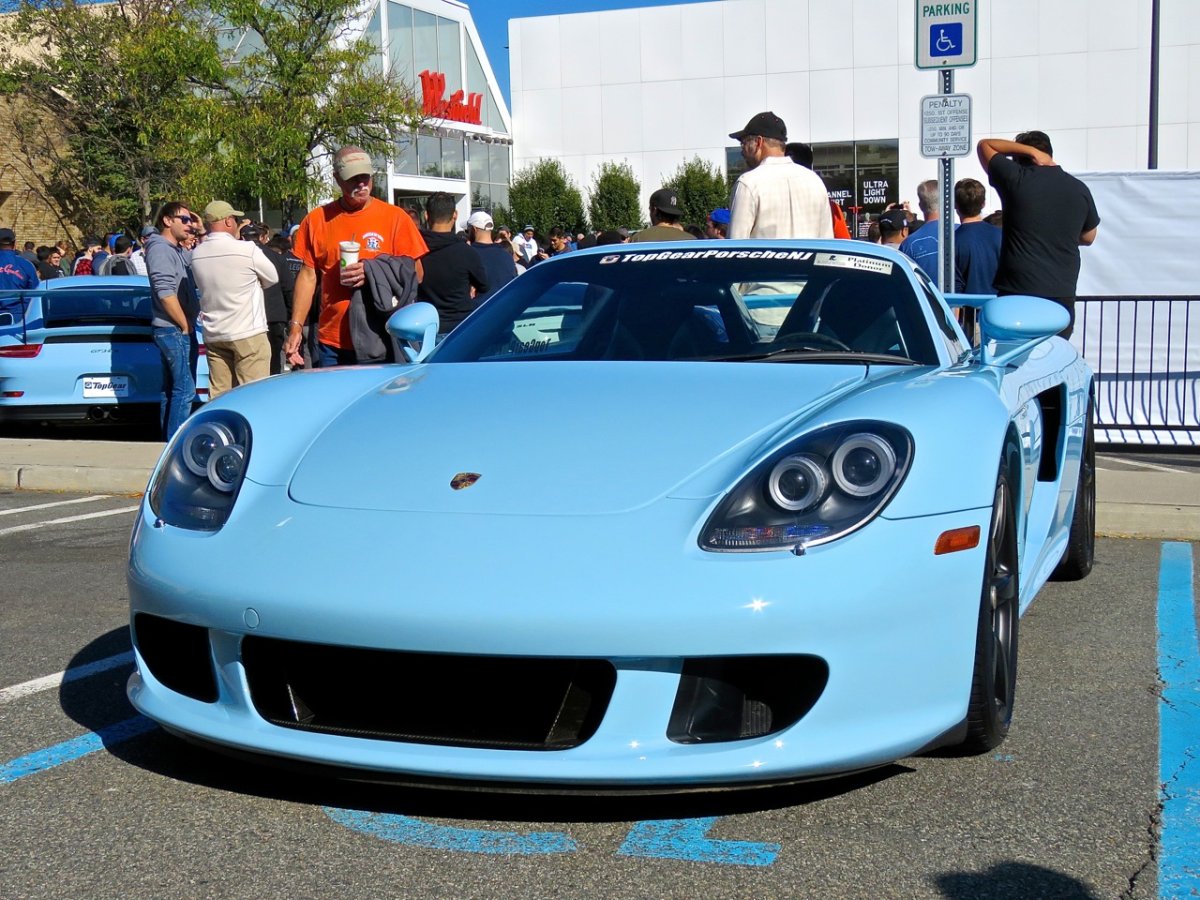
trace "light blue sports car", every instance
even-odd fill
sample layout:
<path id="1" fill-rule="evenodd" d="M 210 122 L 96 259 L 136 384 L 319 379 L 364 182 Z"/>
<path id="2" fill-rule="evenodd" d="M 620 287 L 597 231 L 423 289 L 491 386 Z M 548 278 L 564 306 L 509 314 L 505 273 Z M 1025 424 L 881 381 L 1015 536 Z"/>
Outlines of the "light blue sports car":
<path id="1" fill-rule="evenodd" d="M 222 750 L 370 778 L 558 791 L 679 790 L 785 782 L 862 769 L 948 744 L 979 753 L 1002 742 L 1015 698 L 1019 617 L 1051 574 L 1080 578 L 1092 567 L 1095 504 L 1090 371 L 1059 332 L 1067 312 L 1038 297 L 951 298 L 980 307 L 981 345 L 973 350 L 945 299 L 904 256 L 874 245 L 849 241 L 719 242 L 609 246 L 543 261 L 492 297 L 434 350 L 438 316 L 426 303 L 401 309 L 388 324 L 412 363 L 294 374 L 236 389 L 191 418 L 166 449 L 151 482 L 132 538 L 129 581 L 136 668 L 127 689 L 135 707 L 173 733 Z"/>
<path id="2" fill-rule="evenodd" d="M 35 290 L 0 292 L 0 423 L 16 421 L 49 422 L 117 422 L 158 419 L 162 388 L 162 361 L 151 329 L 151 299 L 148 279 L 142 276 L 78 276 L 45 281 Z M 198 400 L 207 399 L 207 362 L 202 354 L 198 361 Z"/>

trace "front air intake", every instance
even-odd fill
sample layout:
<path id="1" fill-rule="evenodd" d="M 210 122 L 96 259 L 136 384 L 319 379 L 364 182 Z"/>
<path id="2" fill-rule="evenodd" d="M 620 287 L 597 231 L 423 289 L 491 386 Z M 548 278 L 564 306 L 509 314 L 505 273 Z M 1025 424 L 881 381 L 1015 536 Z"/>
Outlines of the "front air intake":
<path id="1" fill-rule="evenodd" d="M 135 645 L 151 675 L 165 687 L 196 700 L 211 703 L 217 700 L 218 694 L 207 629 L 139 612 L 134 617 L 132 630 Z"/>
<path id="2" fill-rule="evenodd" d="M 828 680 L 828 665 L 816 656 L 767 656 L 754 657 L 693 658 L 685 661 L 667 732 L 669 740 L 685 744 L 721 742 L 759 737 L 786 729 L 801 719 L 817 702 Z"/>
<path id="3" fill-rule="evenodd" d="M 347 648 L 250 636 L 243 640 L 242 657 L 253 704 L 263 718 L 282 727 L 356 737 L 451 746 L 531 750 L 560 750 L 578 746 L 594 734 L 609 703 L 616 680 L 615 668 L 607 661 L 590 659 L 522 658 L 435 654 Z"/>

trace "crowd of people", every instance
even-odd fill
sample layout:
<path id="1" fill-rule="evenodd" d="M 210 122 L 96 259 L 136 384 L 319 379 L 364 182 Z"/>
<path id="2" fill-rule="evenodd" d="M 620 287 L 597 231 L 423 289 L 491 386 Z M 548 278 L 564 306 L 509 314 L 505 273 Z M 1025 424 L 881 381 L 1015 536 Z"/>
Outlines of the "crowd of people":
<path id="1" fill-rule="evenodd" d="M 210 202 L 198 216 L 185 202 L 168 202 L 136 239 L 121 233 L 87 237 L 73 256 L 66 241 L 40 248 L 27 241 L 18 253 L 14 231 L 0 227 L 0 290 L 36 287 L 40 281 L 69 275 L 148 276 L 151 285 L 154 338 L 163 360 L 164 388 L 161 410 L 164 437 L 169 439 L 193 408 L 198 350 L 197 324 L 203 331 L 210 372 L 210 396 L 296 366 L 323 367 L 396 360 L 401 351 L 383 326 L 391 312 L 415 299 L 432 303 L 439 313 L 439 338 L 450 332 L 490 293 L 547 259 L 585 247 L 645 242 L 708 239 L 851 238 L 840 204 L 830 200 L 807 143 L 789 142 L 785 122 L 772 112 L 761 112 L 729 137 L 738 142 L 747 170 L 734 185 L 730 207 L 713 209 L 703 224 L 686 223 L 677 192 L 665 186 L 649 195 L 647 228 L 571 233 L 557 226 L 540 236 L 533 225 L 497 227 L 487 210 L 474 210 L 459 229 L 457 198 L 444 192 L 427 196 L 422 212 L 393 205 L 373 195 L 374 162 L 360 147 L 346 146 L 333 155 L 333 177 L 341 195 L 308 213 L 300 224 L 276 233 L 221 199 Z M 1053 298 L 1072 313 L 1081 246 L 1093 242 L 1100 221 L 1088 189 L 1054 163 L 1049 137 L 1033 130 L 1012 140 L 984 139 L 978 142 L 978 156 L 1005 210 L 982 219 L 987 188 L 970 177 L 956 183 L 955 292 L 1022 293 Z M 904 252 L 937 285 L 941 198 L 937 180 L 917 185 L 918 216 L 906 203 L 889 205 L 871 224 L 866 238 Z"/>

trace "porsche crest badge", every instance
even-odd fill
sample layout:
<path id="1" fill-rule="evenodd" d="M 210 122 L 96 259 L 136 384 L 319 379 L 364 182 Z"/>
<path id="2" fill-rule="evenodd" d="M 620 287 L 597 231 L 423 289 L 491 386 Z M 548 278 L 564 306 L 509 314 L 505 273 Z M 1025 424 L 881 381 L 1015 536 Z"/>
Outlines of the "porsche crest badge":
<path id="1" fill-rule="evenodd" d="M 475 484 L 481 476 L 480 473 L 462 472 L 457 474 L 451 479 L 450 484 L 451 488 L 456 491 L 465 489 Z"/>

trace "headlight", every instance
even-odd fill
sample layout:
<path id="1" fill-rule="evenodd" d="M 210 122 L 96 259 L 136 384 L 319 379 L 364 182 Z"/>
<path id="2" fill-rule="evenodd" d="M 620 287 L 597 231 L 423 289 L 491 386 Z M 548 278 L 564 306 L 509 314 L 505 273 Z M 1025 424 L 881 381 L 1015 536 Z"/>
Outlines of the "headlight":
<path id="1" fill-rule="evenodd" d="M 804 436 L 776 452 L 753 469 L 719 504 L 701 532 L 700 545 L 704 550 L 729 552 L 789 549 L 826 543 L 854 531 L 878 515 L 902 483 L 913 458 L 913 441 L 907 430 L 884 422 L 858 421 L 827 427 Z"/>
<path id="2" fill-rule="evenodd" d="M 156 516 L 168 524 L 192 530 L 217 531 L 228 519 L 245 475 L 250 453 L 251 431 L 248 422 L 241 416 L 226 409 L 199 413 L 184 423 L 150 489 L 150 505 Z"/>

